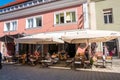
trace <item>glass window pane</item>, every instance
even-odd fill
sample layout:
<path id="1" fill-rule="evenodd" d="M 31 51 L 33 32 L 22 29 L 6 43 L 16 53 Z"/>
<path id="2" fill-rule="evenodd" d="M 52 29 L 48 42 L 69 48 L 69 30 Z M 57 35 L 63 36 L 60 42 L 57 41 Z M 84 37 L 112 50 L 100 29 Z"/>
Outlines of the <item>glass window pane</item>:
<path id="1" fill-rule="evenodd" d="M 33 19 L 31 18 L 32 19 L 28 19 L 28 28 L 32 28 L 33 26 Z"/>
<path id="2" fill-rule="evenodd" d="M 56 17 L 56 24 L 59 24 L 60 23 L 59 19 L 60 21 L 59 16 L 59 14 L 57 14 Z"/>
<path id="3" fill-rule="evenodd" d="M 75 12 L 72 12 L 72 22 L 76 22 L 76 17 Z"/>
<path id="4" fill-rule="evenodd" d="M 42 21 L 41 17 L 37 17 L 39 18 L 36 18 L 36 25 L 37 27 L 42 26 Z"/>
<path id="5" fill-rule="evenodd" d="M 113 22 L 112 15 L 109 15 L 109 23 L 112 23 Z"/>
<path id="6" fill-rule="evenodd" d="M 66 23 L 67 23 L 71 22 L 72 18 L 71 14 L 69 13 L 71 12 L 67 12 L 66 15 Z"/>
<path id="7" fill-rule="evenodd" d="M 16 30 L 17 26 L 17 21 L 13 21 L 15 22 L 12 22 L 12 28 L 13 26 L 12 30 Z"/>
<path id="8" fill-rule="evenodd" d="M 7 30 L 5 31 L 10 31 L 10 23 L 6 23 L 6 28 Z"/>
<path id="9" fill-rule="evenodd" d="M 38 0 L 39 2 L 43 2 L 43 0 Z"/>
<path id="10" fill-rule="evenodd" d="M 60 13 L 60 23 L 64 23 L 64 13 Z"/>
<path id="11" fill-rule="evenodd" d="M 104 15 L 104 23 L 107 24 L 108 23 L 107 20 L 107 15 Z"/>

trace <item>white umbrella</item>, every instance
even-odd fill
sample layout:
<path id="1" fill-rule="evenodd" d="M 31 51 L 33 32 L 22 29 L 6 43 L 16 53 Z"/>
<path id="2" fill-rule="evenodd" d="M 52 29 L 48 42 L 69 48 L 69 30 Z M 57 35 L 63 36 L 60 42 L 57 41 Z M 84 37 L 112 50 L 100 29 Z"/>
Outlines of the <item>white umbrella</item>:
<path id="1" fill-rule="evenodd" d="M 93 42 L 105 42 L 116 38 L 120 37 L 120 33 L 115 31 L 111 31 L 101 30 L 76 30 L 78 31 L 70 32 L 66 32 L 66 33 L 63 37 L 62 35 L 62 40 L 66 41 L 64 42 L 73 43 L 78 43 Z"/>
<path id="2" fill-rule="evenodd" d="M 17 43 L 21 43 L 32 44 L 53 44 L 60 43 L 64 43 L 64 41 L 58 38 L 61 36 L 54 34 L 55 35 L 51 34 L 39 33 L 41 34 L 36 34 L 28 36 L 21 38 L 20 38 L 13 40 Z"/>

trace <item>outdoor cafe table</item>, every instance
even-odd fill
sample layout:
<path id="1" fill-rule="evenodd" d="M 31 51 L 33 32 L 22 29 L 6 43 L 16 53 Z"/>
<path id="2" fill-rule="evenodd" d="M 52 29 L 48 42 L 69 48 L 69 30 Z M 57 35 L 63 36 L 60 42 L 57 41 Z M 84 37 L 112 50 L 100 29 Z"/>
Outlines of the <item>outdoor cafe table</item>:
<path id="1" fill-rule="evenodd" d="M 52 60 L 41 60 L 42 66 L 43 67 L 47 67 L 52 64 Z"/>

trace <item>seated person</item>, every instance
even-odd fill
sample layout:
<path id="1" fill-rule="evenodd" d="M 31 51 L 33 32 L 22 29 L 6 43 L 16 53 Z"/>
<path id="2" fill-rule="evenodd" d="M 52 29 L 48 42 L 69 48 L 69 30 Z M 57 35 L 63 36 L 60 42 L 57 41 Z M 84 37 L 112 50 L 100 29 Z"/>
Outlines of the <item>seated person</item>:
<path id="1" fill-rule="evenodd" d="M 88 45 L 85 43 L 80 43 L 77 49 L 75 57 L 75 60 L 79 60 L 83 62 L 82 63 L 84 62 L 86 58 L 85 57 L 85 50 L 87 49 Z"/>
<path id="2" fill-rule="evenodd" d="M 32 64 L 33 65 L 37 64 L 40 56 L 40 53 L 36 50 L 34 53 L 29 56 L 29 60 Z"/>
<path id="3" fill-rule="evenodd" d="M 86 43 L 80 43 L 78 46 L 76 53 L 76 55 L 85 55 L 85 51 L 88 46 Z"/>
<path id="4" fill-rule="evenodd" d="M 28 55 L 24 54 L 20 56 L 20 61 L 21 59 L 23 65 L 24 63 L 25 65 L 26 57 Z"/>
<path id="5" fill-rule="evenodd" d="M 40 53 L 36 50 L 33 55 L 34 55 L 34 56 L 37 60 L 40 56 Z"/>
<path id="6" fill-rule="evenodd" d="M 32 65 L 35 65 L 36 60 L 37 61 L 36 57 L 33 57 L 35 56 L 31 54 L 29 57 L 29 60 Z"/>
<path id="7" fill-rule="evenodd" d="M 58 62 L 59 59 L 58 56 L 59 58 L 58 54 L 54 53 L 53 53 L 51 57 L 54 63 L 55 61 L 55 63 Z"/>
<path id="8" fill-rule="evenodd" d="M 53 53 L 51 57 L 52 58 L 57 58 L 58 57 L 56 53 Z"/>
<path id="9" fill-rule="evenodd" d="M 45 57 L 46 60 L 51 60 L 51 58 L 50 53 L 47 53 Z"/>
<path id="10" fill-rule="evenodd" d="M 67 55 L 65 51 L 63 49 L 60 54 L 60 59 L 62 60 L 66 60 L 67 59 Z"/>
<path id="11" fill-rule="evenodd" d="M 85 51 L 85 59 L 88 60 L 89 60 L 89 47 L 87 47 Z"/>

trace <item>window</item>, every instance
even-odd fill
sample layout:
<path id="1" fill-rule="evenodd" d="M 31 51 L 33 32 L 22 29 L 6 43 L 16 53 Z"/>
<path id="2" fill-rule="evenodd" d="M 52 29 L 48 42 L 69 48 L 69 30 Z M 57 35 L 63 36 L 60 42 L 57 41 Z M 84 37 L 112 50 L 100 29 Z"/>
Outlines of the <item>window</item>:
<path id="1" fill-rule="evenodd" d="M 6 8 L 5 7 L 4 12 L 6 12 Z"/>
<path id="2" fill-rule="evenodd" d="M 39 2 L 43 2 L 43 0 L 38 0 Z"/>
<path id="3" fill-rule="evenodd" d="M 9 12 L 10 8 L 10 7 L 8 7 L 7 9 Z"/>
<path id="4" fill-rule="evenodd" d="M 42 0 L 45 2 L 51 1 L 49 0 Z"/>
<path id="5" fill-rule="evenodd" d="M 64 13 L 60 13 L 60 24 L 64 23 Z"/>
<path id="6" fill-rule="evenodd" d="M 14 30 L 15 31 L 17 27 L 17 21 L 13 21 L 12 24 L 12 30 Z"/>
<path id="7" fill-rule="evenodd" d="M 19 7 L 22 8 L 23 6 L 23 4 L 20 4 Z"/>
<path id="8" fill-rule="evenodd" d="M 37 17 L 29 18 L 27 19 L 26 28 L 30 28 L 41 27 L 42 25 L 42 17 L 40 16 L 41 17 Z"/>
<path id="9" fill-rule="evenodd" d="M 11 10 L 14 10 L 14 6 L 13 7 L 12 5 Z"/>
<path id="10" fill-rule="evenodd" d="M 32 2 L 29 2 L 28 5 L 31 6 L 32 4 Z"/>
<path id="11" fill-rule="evenodd" d="M 76 22 L 76 19 L 75 12 L 67 12 L 66 15 L 66 23 L 75 22 Z"/>
<path id="12" fill-rule="evenodd" d="M 60 14 L 56 14 L 56 24 L 63 24 L 64 22 L 64 13 L 58 13 Z"/>
<path id="13" fill-rule="evenodd" d="M 34 4 L 37 4 L 37 1 L 33 1 Z"/>
<path id="14" fill-rule="evenodd" d="M 15 8 L 18 8 L 18 5 L 16 5 Z"/>
<path id="15" fill-rule="evenodd" d="M 4 31 L 10 31 L 10 22 L 6 23 L 6 30 Z"/>
<path id="16" fill-rule="evenodd" d="M 112 8 L 108 9 L 104 9 L 103 11 L 104 17 L 104 23 L 106 24 L 113 23 L 113 17 L 112 12 Z"/>
<path id="17" fill-rule="evenodd" d="M 34 20 L 36 20 L 36 27 L 42 26 L 42 18 L 40 17 L 38 17 Z"/>
<path id="18" fill-rule="evenodd" d="M 17 21 L 11 21 L 6 23 L 5 22 L 4 31 L 15 31 L 17 28 Z"/>
<path id="19" fill-rule="evenodd" d="M 24 7 L 28 6 L 27 5 L 27 3 L 24 3 Z"/>
<path id="20" fill-rule="evenodd" d="M 76 12 L 74 11 L 70 11 L 68 12 L 64 12 L 55 14 L 55 24 L 59 24 L 70 23 L 76 22 Z"/>
<path id="21" fill-rule="evenodd" d="M 0 9 L 0 13 L 2 13 L 2 11 L 4 10 Z"/>
<path id="22" fill-rule="evenodd" d="M 28 28 L 33 28 L 33 18 L 29 18 L 31 19 L 28 19 Z"/>

